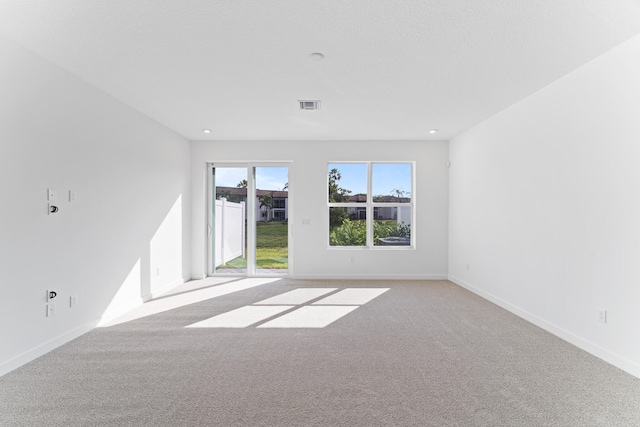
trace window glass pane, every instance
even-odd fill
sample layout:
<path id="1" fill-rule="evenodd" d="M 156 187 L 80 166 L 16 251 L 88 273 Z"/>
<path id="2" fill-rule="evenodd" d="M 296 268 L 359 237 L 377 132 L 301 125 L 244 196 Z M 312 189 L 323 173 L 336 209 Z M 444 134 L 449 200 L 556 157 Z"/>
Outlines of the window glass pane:
<path id="1" fill-rule="evenodd" d="M 357 219 L 361 208 L 329 207 L 330 225 L 330 246 L 366 246 L 366 218 Z"/>
<path id="2" fill-rule="evenodd" d="M 246 215 L 247 189 L 247 168 L 221 167 L 213 168 L 215 191 L 215 198 L 213 214 L 214 218 L 213 241 L 213 258 L 215 271 L 219 273 L 231 273 L 246 272 L 247 264 L 246 238 L 247 234 Z"/>
<path id="3" fill-rule="evenodd" d="M 242 202 L 246 202 L 247 198 L 247 172 L 246 168 L 221 167 L 221 168 L 214 168 L 215 184 L 215 199 L 218 200 L 225 199 L 229 202 L 237 203 Z"/>
<path id="4" fill-rule="evenodd" d="M 374 208 L 374 246 L 411 246 L 411 207 L 387 207 L 382 206 Z"/>
<path id="5" fill-rule="evenodd" d="M 287 167 L 269 166 L 255 167 L 256 198 L 255 211 L 256 222 L 255 227 L 255 259 L 256 273 L 265 274 L 286 274 L 288 269 L 288 186 L 289 180 Z"/>
<path id="6" fill-rule="evenodd" d="M 372 166 L 372 182 L 373 202 L 380 203 L 411 203 L 412 179 L 411 164 L 407 163 L 397 164 L 392 164 L 374 163 Z"/>
<path id="7" fill-rule="evenodd" d="M 276 209 L 285 209 L 285 198 L 274 197 L 273 200 L 273 208 Z"/>
<path id="8" fill-rule="evenodd" d="M 328 165 L 328 191 L 329 203 L 367 203 L 367 164 L 355 164 L 337 163 Z"/>

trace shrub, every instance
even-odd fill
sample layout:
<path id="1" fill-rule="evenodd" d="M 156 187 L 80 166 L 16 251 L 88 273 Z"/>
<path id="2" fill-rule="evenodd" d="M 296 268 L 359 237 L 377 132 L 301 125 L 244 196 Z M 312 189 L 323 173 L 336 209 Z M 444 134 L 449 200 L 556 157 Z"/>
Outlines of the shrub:
<path id="1" fill-rule="evenodd" d="M 334 230 L 330 235 L 330 244 L 333 246 L 366 246 L 366 225 L 365 221 L 352 221 L 349 219 L 344 219 L 341 225 L 334 229 Z"/>
<path id="2" fill-rule="evenodd" d="M 335 228 L 330 234 L 330 246 L 366 246 L 366 221 L 353 221 L 349 219 L 344 219 L 341 225 Z M 403 223 L 379 221 L 374 221 L 374 245 L 378 238 L 393 237 L 410 237 L 410 226 Z"/>
<path id="3" fill-rule="evenodd" d="M 374 240 L 376 243 L 378 238 L 393 237 L 410 237 L 410 227 L 403 222 L 399 224 L 396 221 L 392 222 L 374 221 Z"/>
<path id="4" fill-rule="evenodd" d="M 329 211 L 330 217 L 330 229 L 332 230 L 337 227 L 341 226 L 348 216 L 346 208 L 338 207 L 331 207 Z"/>

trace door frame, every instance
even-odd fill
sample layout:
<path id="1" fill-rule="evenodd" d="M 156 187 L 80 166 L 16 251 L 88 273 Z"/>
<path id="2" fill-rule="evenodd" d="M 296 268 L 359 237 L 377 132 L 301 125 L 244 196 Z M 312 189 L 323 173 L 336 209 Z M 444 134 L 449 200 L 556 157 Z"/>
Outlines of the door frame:
<path id="1" fill-rule="evenodd" d="M 289 161 L 277 162 L 239 162 L 229 161 L 219 162 L 207 162 L 207 180 L 206 184 L 207 200 L 206 217 L 207 267 L 207 276 L 266 277 L 291 277 L 293 273 L 293 258 L 292 254 L 293 240 L 292 226 L 293 212 L 293 185 L 292 180 L 293 162 Z M 214 266 L 215 236 L 215 229 L 214 206 L 215 201 L 214 190 L 213 168 L 245 168 L 247 172 L 247 199 L 246 203 L 247 215 L 247 266 L 246 273 L 217 273 Z M 287 167 L 288 183 L 287 256 L 288 264 L 287 272 L 282 274 L 264 274 L 256 271 L 256 182 L 255 171 L 256 167 Z"/>

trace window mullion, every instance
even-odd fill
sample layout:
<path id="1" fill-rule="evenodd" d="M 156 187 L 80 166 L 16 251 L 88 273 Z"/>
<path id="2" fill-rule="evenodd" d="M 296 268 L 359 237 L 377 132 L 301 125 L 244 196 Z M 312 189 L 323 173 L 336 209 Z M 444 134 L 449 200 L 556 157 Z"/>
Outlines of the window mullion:
<path id="1" fill-rule="evenodd" d="M 373 207 L 372 180 L 372 163 L 368 161 L 367 166 L 367 200 L 366 215 L 367 247 L 369 248 L 373 247 Z"/>

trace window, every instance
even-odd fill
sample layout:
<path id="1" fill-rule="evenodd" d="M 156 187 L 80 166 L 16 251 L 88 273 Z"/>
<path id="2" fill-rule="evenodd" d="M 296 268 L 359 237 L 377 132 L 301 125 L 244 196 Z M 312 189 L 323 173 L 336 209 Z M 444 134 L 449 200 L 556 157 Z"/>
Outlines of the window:
<path id="1" fill-rule="evenodd" d="M 273 208 L 276 209 L 285 209 L 285 198 L 275 197 L 273 199 Z"/>
<path id="2" fill-rule="evenodd" d="M 329 163 L 328 171 L 329 244 L 333 247 L 413 247 L 411 233 L 414 214 L 413 207 L 413 163 L 405 162 L 390 163 L 376 162 L 362 162 L 360 163 Z"/>

